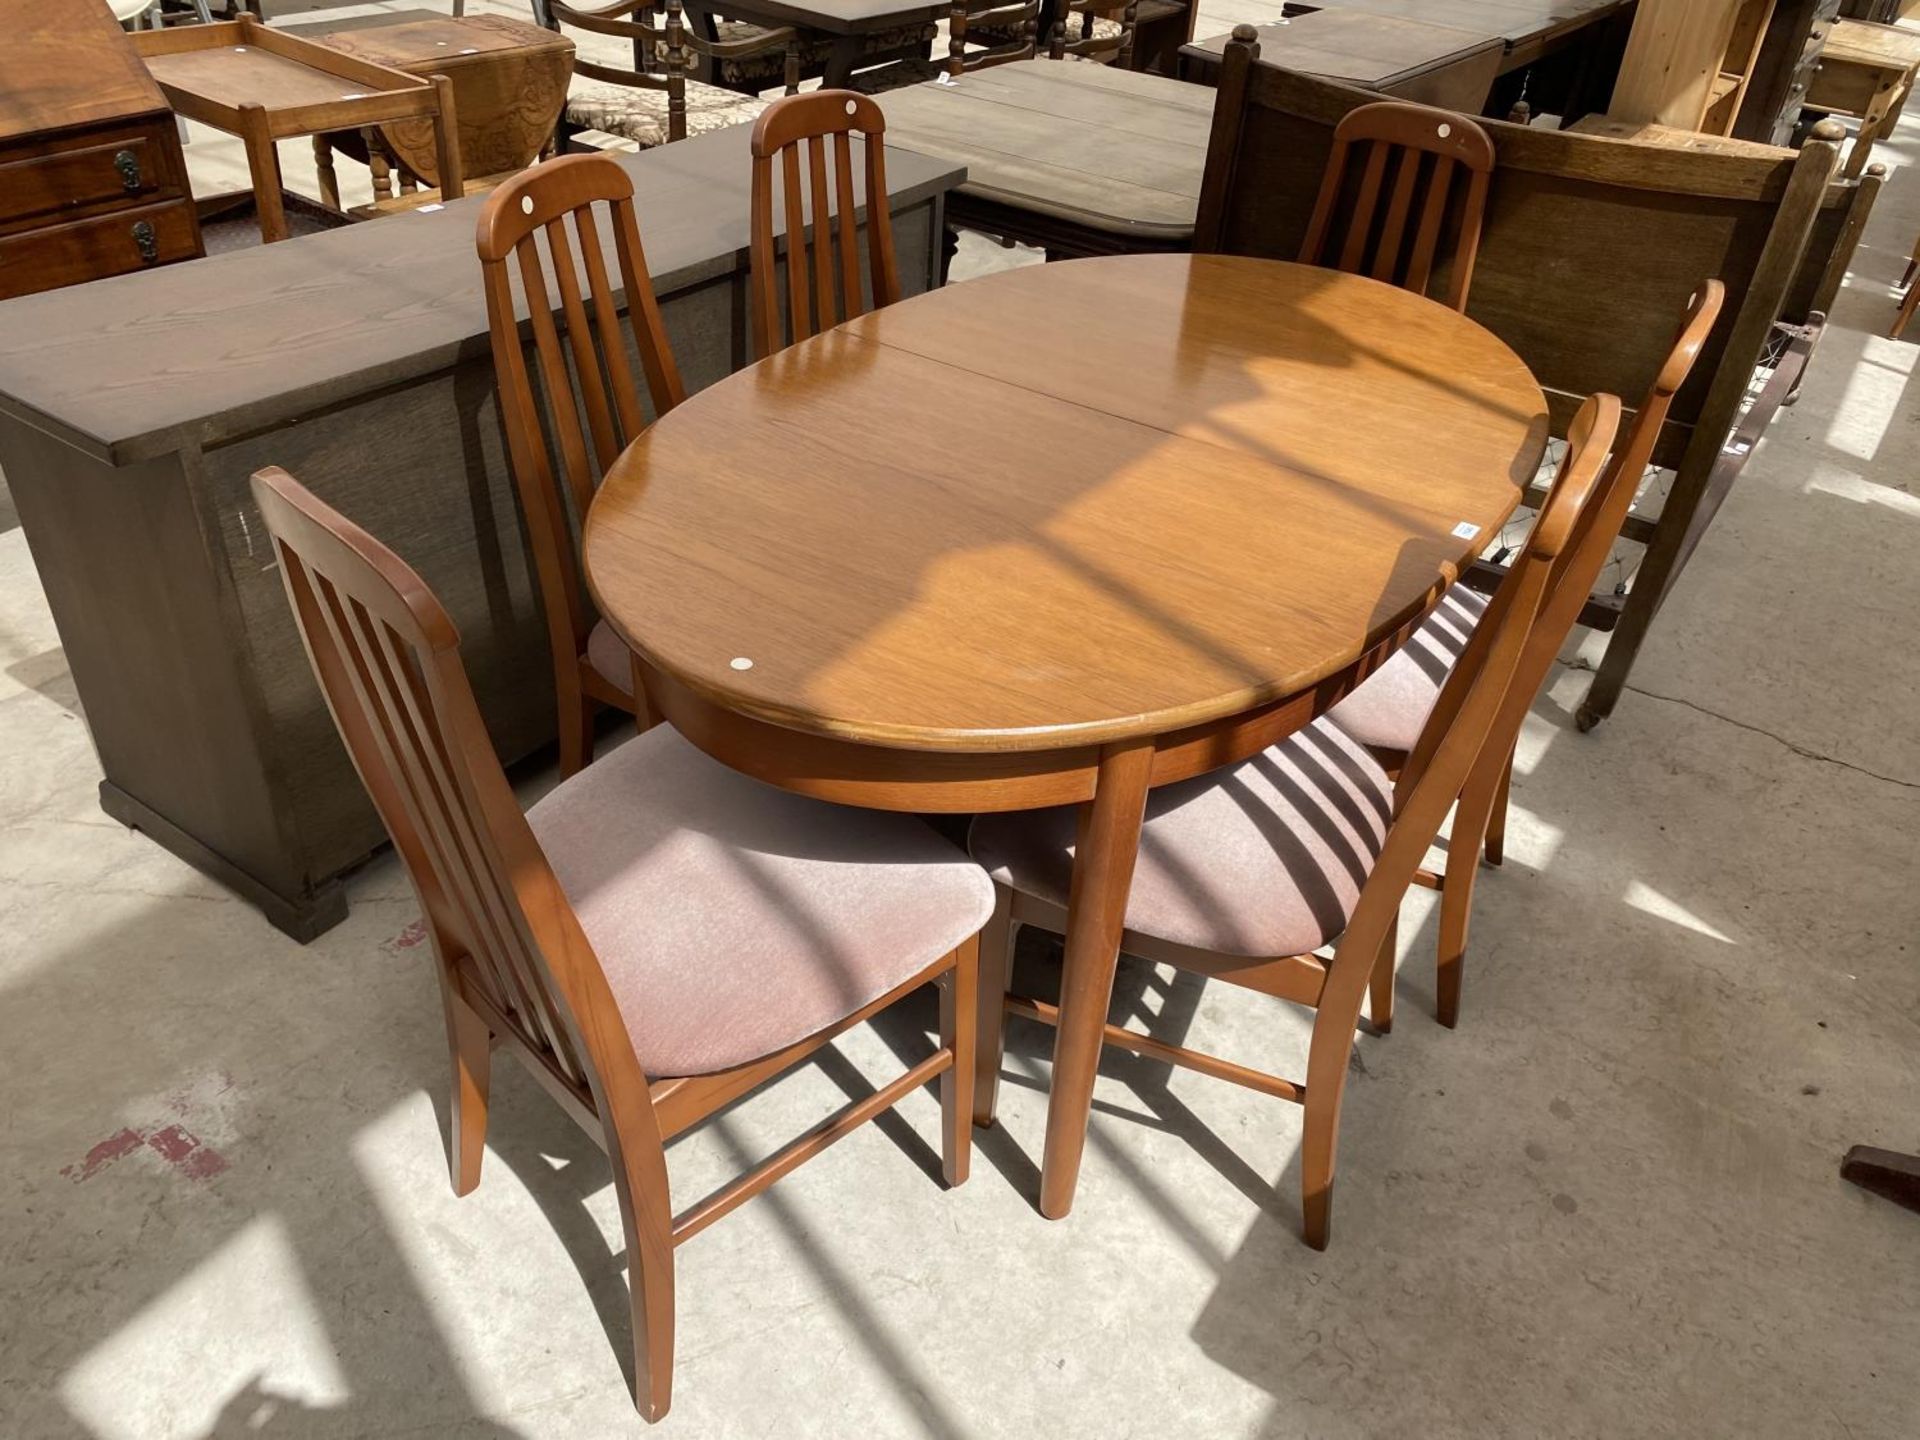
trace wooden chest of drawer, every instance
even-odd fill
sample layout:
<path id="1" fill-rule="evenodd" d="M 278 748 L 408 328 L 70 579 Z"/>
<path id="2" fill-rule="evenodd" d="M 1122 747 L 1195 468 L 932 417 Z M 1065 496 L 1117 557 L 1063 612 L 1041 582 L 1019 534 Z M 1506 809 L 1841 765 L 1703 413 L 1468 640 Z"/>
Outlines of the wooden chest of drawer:
<path id="1" fill-rule="evenodd" d="M 199 256 L 203 251 L 174 116 L 143 64 L 104 5 L 43 5 L 32 0 L 0 0 L 0 113 L 0 299 Z"/>

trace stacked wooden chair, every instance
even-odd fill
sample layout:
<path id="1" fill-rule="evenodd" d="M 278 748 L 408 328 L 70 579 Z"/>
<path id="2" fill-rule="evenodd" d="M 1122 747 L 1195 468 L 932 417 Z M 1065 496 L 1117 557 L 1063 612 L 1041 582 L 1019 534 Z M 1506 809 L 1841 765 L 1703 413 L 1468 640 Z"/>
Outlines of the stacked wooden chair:
<path id="1" fill-rule="evenodd" d="M 957 1186 L 969 1171 L 976 935 L 994 905 L 990 883 L 954 846 L 912 818 L 838 807 L 780 792 L 719 765 L 664 725 L 635 738 L 522 813 L 490 746 L 447 613 L 417 572 L 278 469 L 252 478 L 304 644 L 339 731 L 403 862 L 421 903 L 439 981 L 451 1070 L 449 1165 L 455 1193 L 466 1195 L 480 1180 L 494 1047 L 506 1048 L 609 1155 L 625 1238 L 630 1281 L 636 1407 L 650 1420 L 666 1414 L 672 1396 L 675 1248 L 827 1146 L 928 1082 L 940 1082 L 944 1179 Z M 740 1177 L 675 1215 L 664 1148 L 674 1136 L 801 1062 L 848 1029 L 929 984 L 939 989 L 940 1038 L 932 1053 Z"/>

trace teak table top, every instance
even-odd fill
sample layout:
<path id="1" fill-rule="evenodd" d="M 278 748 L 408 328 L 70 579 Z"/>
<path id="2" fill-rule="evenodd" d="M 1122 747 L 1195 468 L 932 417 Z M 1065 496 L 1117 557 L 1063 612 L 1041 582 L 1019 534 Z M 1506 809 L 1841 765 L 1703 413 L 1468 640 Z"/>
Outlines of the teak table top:
<path id="1" fill-rule="evenodd" d="M 1101 230 L 1183 246 L 1192 238 L 1215 98 L 1211 90 L 1165 77 L 1108 66 L 1033 60 L 1005 64 L 965 75 L 955 84 L 927 82 L 881 94 L 889 144 L 967 165 L 964 193 Z"/>
<path id="2" fill-rule="evenodd" d="M 1297 695 L 1342 672 L 1427 607 L 1512 510 L 1544 449 L 1546 402 L 1524 364 L 1489 332 L 1444 307 L 1360 277 L 1264 260 L 1147 254 L 1025 268 L 918 296 L 808 341 L 700 393 L 655 424 L 612 469 L 590 513 L 585 562 L 602 613 L 654 668 L 710 705 L 792 730 L 876 746 L 950 752 L 1038 751 L 1170 733 Z"/>
<path id="3" fill-rule="evenodd" d="M 1422 19 L 1331 9 L 1300 15 L 1284 25 L 1258 26 L 1263 59 L 1283 67 L 1370 88 L 1385 88 L 1406 74 L 1462 61 L 1478 52 L 1505 48 L 1503 36 L 1484 30 L 1464 30 Z M 1219 34 L 1187 48 L 1216 62 L 1231 35 Z"/>

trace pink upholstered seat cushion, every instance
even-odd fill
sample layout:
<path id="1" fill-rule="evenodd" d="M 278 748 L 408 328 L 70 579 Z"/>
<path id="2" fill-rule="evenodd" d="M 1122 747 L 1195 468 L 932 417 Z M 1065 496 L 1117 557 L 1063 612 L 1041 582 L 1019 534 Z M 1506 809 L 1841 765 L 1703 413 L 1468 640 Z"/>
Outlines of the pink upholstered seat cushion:
<path id="1" fill-rule="evenodd" d="M 1477 624 L 1490 602 L 1489 597 L 1456 583 L 1407 644 L 1347 698 L 1328 712 L 1328 718 L 1361 744 L 1377 750 L 1410 752 L 1416 745 L 1425 723 Z"/>
<path id="2" fill-rule="evenodd" d="M 962 944 L 990 916 L 994 894 L 985 874 L 954 846 L 911 817 L 851 809 L 793 796 L 732 771 L 702 753 L 668 727 L 659 726 L 604 755 L 535 805 L 527 817 L 604 968 L 642 1065 L 651 1077 L 721 1070 L 774 1052 L 846 1017 Z"/>
<path id="3" fill-rule="evenodd" d="M 598 621 L 590 632 L 586 652 L 589 663 L 596 672 L 624 694 L 632 695 L 631 652 L 615 631 L 604 621 Z"/>
<path id="4" fill-rule="evenodd" d="M 1129 930 L 1229 955 L 1278 956 L 1309 953 L 1342 933 L 1385 840 L 1393 803 L 1393 782 L 1358 744 L 1322 720 L 1246 762 L 1151 792 L 1125 919 Z M 1061 905 L 1067 901 L 1077 828 L 1076 807 L 982 815 L 969 836 L 972 854 L 1000 883 Z"/>

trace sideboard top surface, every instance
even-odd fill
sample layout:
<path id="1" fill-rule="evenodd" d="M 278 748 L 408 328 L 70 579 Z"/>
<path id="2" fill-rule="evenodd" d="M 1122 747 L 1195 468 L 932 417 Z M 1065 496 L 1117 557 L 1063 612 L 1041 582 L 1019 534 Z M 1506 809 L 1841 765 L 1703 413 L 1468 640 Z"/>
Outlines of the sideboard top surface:
<path id="1" fill-rule="evenodd" d="M 0 109 L 0 140 L 87 125 L 166 109 L 166 102 L 121 28 L 101 0 L 0 0 Z"/>
<path id="2" fill-rule="evenodd" d="M 473 238 L 482 197 L 469 197 L 441 207 L 0 303 L 0 409 L 117 465 L 250 433 L 347 398 L 439 369 L 487 348 L 487 320 Z M 739 126 L 618 159 L 633 177 L 642 238 L 657 293 L 665 296 L 735 270 L 746 263 L 749 214 L 749 127 Z M 964 167 L 890 146 L 886 171 L 895 209 L 917 204 L 964 181 Z"/>

